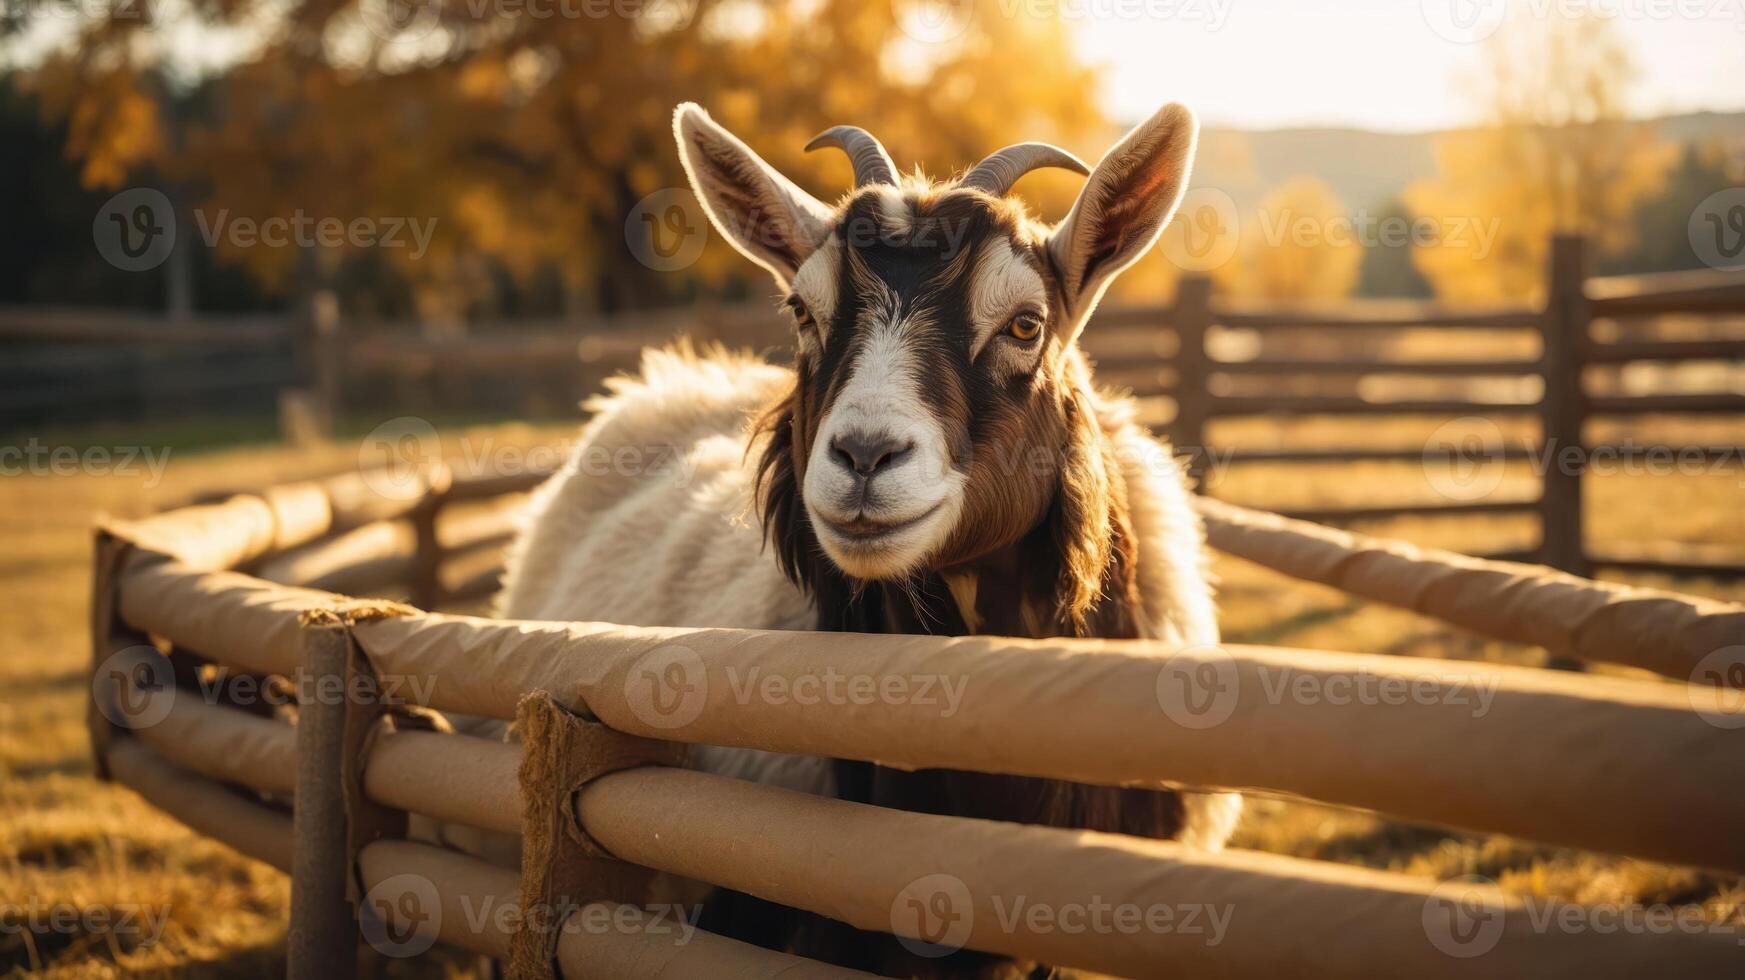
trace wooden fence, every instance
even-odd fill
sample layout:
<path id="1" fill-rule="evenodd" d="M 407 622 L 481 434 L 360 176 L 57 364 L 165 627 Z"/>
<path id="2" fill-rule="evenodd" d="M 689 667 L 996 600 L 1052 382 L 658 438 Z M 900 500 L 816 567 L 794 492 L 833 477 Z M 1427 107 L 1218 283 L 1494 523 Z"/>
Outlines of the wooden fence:
<path id="1" fill-rule="evenodd" d="M 279 391 L 305 385 L 296 318 L 283 314 L 240 316 L 159 317 L 119 311 L 33 307 L 0 309 L 0 419 L 8 432 L 112 421 L 248 415 L 271 418 Z"/>
<path id="2" fill-rule="evenodd" d="M 1255 416 L 1356 416 L 1509 417 L 1537 419 L 1539 440 L 1483 446 L 1476 464 L 1535 459 L 1542 490 L 1536 498 L 1459 500 L 1405 505 L 1330 508 L 1295 512 L 1295 517 L 1336 522 L 1389 516 L 1536 513 L 1542 530 L 1539 548 L 1519 555 L 1579 575 L 1597 566 L 1678 574 L 1745 575 L 1745 562 L 1719 563 L 1675 558 L 1595 556 L 1584 549 L 1583 475 L 1592 456 L 1698 456 L 1734 466 L 1745 464 L 1745 445 L 1593 444 L 1584 435 L 1584 424 L 1593 418 L 1656 414 L 1724 415 L 1745 419 L 1745 392 L 1592 395 L 1583 382 L 1588 369 L 1642 362 L 1745 361 L 1745 334 L 1704 339 L 1601 342 L 1590 329 L 1595 320 L 1682 314 L 1745 314 L 1745 275 L 1722 273 L 1689 273 L 1623 278 L 1586 278 L 1583 239 L 1563 236 L 1553 242 L 1543 305 L 1480 308 L 1411 302 L 1349 302 L 1320 308 L 1216 301 L 1207 279 L 1184 279 L 1173 307 L 1116 309 L 1098 315 L 1104 327 L 1166 329 L 1175 335 L 1168 382 L 1147 387 L 1144 376 L 1134 379 L 1136 393 L 1170 396 L 1177 408 L 1166 426 L 1176 446 L 1202 464 L 1220 452 L 1208 435 L 1215 420 Z M 1539 355 L 1531 358 L 1406 360 L 1364 357 L 1312 358 L 1261 355 L 1243 361 L 1215 359 L 1208 350 L 1207 335 L 1217 328 L 1253 330 L 1265 339 L 1275 335 L 1356 331 L 1379 336 L 1426 330 L 1509 330 L 1538 337 Z M 1541 395 L 1505 403 L 1457 397 L 1373 399 L 1354 392 L 1362 379 L 1377 377 L 1450 379 L 1539 378 Z M 1277 449 L 1229 448 L 1230 463 L 1400 461 L 1426 462 L 1436 450 L 1420 445 L 1377 448 L 1328 447 Z M 1244 375 L 1282 383 L 1309 377 L 1348 379 L 1354 394 L 1333 395 L 1220 395 L 1219 382 Z M 1102 372 L 1155 368 L 1148 354 L 1133 355 L 1129 350 L 1097 358 Z M 1085 340 L 1095 354 L 1103 343 L 1089 329 Z"/>
<path id="3" fill-rule="evenodd" d="M 682 768 L 683 744 L 705 744 L 1102 783 L 1256 788 L 1380 811 L 1404 818 L 1697 866 L 1745 871 L 1745 759 L 1736 746 L 1745 690 L 1723 655 L 1745 627 L 1745 607 L 1420 549 L 1209 502 L 1202 509 L 1214 548 L 1554 653 L 1656 670 L 1676 683 L 1596 678 L 1493 664 L 1236 646 L 1169 649 L 1156 643 L 803 633 L 497 621 L 431 613 L 388 601 L 351 599 L 307 587 L 340 576 L 360 591 L 406 588 L 405 535 L 373 531 L 418 519 L 431 496 L 472 499 L 526 485 L 457 483 L 433 472 L 421 497 L 371 495 L 368 474 L 281 487 L 100 529 L 94 578 L 91 736 L 100 770 L 200 832 L 291 873 L 290 976 L 338 980 L 354 974 L 360 937 L 402 953 L 420 936 L 504 960 L 514 978 L 866 977 L 700 932 L 690 941 L 636 924 L 649 870 L 739 890 L 874 930 L 1130 977 L 1456 977 L 1473 975 L 1728 976 L 1745 966 L 1734 925 L 1663 930 L 1594 928 L 1578 905 L 1542 911 L 1496 889 L 1248 852 L 1207 853 L 1172 843 L 897 811 L 807 796 Z M 972 679 L 954 713 L 920 701 L 737 697 L 733 677 L 878 674 Z M 1231 911 L 1219 943 L 1176 929 L 1065 929 L 999 912 L 1017 896 L 1046 909 L 1083 908 L 1114 895 L 1140 909 L 1187 903 Z M 481 853 L 407 838 L 414 818 L 520 837 L 519 874 Z M 295 678 L 295 724 L 209 678 L 217 667 L 245 676 Z M 1410 701 L 1265 696 L 1281 671 L 1326 692 L 1366 682 L 1422 695 Z M 518 741 L 504 743 L 447 731 L 420 708 L 518 722 Z M 682 715 L 639 693 L 677 665 L 685 675 Z M 567 917 L 602 911 L 613 929 L 566 928 Z M 1454 693 L 1490 691 L 1484 711 Z"/>
<path id="4" fill-rule="evenodd" d="M 1591 392 L 1584 376 L 1644 363 L 1745 362 L 1745 332 L 1710 331 L 1703 339 L 1599 338 L 1592 326 L 1680 314 L 1745 317 L 1745 275 L 1708 272 L 1588 279 L 1583 240 L 1564 236 L 1553 241 L 1542 304 L 1480 307 L 1397 301 L 1351 301 L 1327 305 L 1230 302 L 1216 298 L 1205 278 L 1186 278 L 1171 306 L 1106 306 L 1084 337 L 1102 380 L 1120 383 L 1164 408 L 1151 418 L 1200 469 L 1218 458 L 1232 464 L 1391 461 L 1447 464 L 1425 445 L 1270 447 L 1216 444 L 1211 430 L 1220 421 L 1245 418 L 1391 417 L 1516 419 L 1536 423 L 1538 436 L 1482 446 L 1467 466 L 1530 461 L 1540 478 L 1538 495 L 1295 510 L 1291 515 L 1333 523 L 1407 515 L 1535 514 L 1542 533 L 1536 548 L 1495 557 L 1530 559 L 1581 575 L 1597 567 L 1691 575 L 1745 575 L 1745 561 L 1688 553 L 1594 554 L 1585 547 L 1583 481 L 1590 459 L 1674 458 L 1738 467 L 1745 463 L 1745 444 L 1591 443 L 1583 429 L 1589 421 L 1651 415 L 1745 417 L 1745 392 L 1620 394 Z M 468 334 L 433 339 L 407 323 L 343 321 L 318 302 L 303 322 L 282 318 L 226 322 L 138 321 L 120 317 L 0 312 L 0 340 L 89 344 L 148 343 L 160 347 L 264 351 L 288 365 L 291 345 L 306 397 L 281 399 L 287 407 L 304 406 L 319 425 L 366 405 L 398 412 L 480 407 L 487 397 L 493 410 L 572 417 L 575 403 L 610 374 L 632 366 L 643 347 L 681 334 L 756 349 L 774 349 L 784 341 L 780 320 L 761 305 L 661 312 L 594 323 L 563 321 L 481 325 Z M 1536 341 L 1537 354 L 1505 358 L 1463 359 L 1290 352 L 1293 341 L 1360 336 L 1359 351 L 1420 331 L 1489 332 Z M 1538 394 L 1509 400 L 1410 396 L 1413 382 L 1493 382 L 1538 380 Z M 1214 334 L 1234 330 L 1254 333 L 1260 353 L 1244 360 L 1215 356 Z M 257 377 L 205 370 L 188 382 L 221 393 Z M 53 397 L 79 400 L 132 382 L 64 382 Z M 1408 393 L 1377 398 L 1364 385 L 1385 379 Z M 1335 386 L 1336 393 L 1290 393 L 1304 382 Z"/>

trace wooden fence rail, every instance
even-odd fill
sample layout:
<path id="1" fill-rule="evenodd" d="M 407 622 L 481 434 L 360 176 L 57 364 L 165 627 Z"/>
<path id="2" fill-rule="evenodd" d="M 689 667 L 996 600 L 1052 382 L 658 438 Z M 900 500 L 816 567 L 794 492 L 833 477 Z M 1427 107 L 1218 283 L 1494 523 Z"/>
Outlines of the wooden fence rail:
<path id="1" fill-rule="evenodd" d="M 1745 466 L 1745 445 L 1639 444 L 1587 439 L 1588 422 L 1647 415 L 1745 417 L 1745 392 L 1619 394 L 1587 390 L 1583 374 L 1639 363 L 1745 362 L 1745 338 L 1713 329 L 1706 339 L 1597 338 L 1594 321 L 1680 314 L 1745 316 L 1745 275 L 1715 271 L 1589 279 L 1584 240 L 1561 236 L 1553 241 L 1540 305 L 1468 305 L 1390 300 L 1284 304 L 1219 299 L 1205 277 L 1186 277 L 1169 305 L 1109 307 L 1084 338 L 1103 380 L 1130 387 L 1144 399 L 1174 403 L 1166 419 L 1156 419 L 1202 476 L 1213 459 L 1234 464 L 1387 461 L 1484 466 L 1530 463 L 1539 476 L 1533 496 L 1294 510 L 1295 515 L 1328 522 L 1392 517 L 1532 513 L 1540 527 L 1539 543 L 1521 555 L 1579 575 L 1600 567 L 1697 575 L 1745 575 L 1745 560 L 1710 552 L 1597 554 L 1586 546 L 1584 479 L 1594 459 L 1693 459 L 1714 465 Z M 657 312 L 594 322 L 560 321 L 478 325 L 468 336 L 425 338 L 414 324 L 341 320 L 330 303 L 315 302 L 300 321 L 284 317 L 157 319 L 97 311 L 0 311 L 0 342 L 262 352 L 261 376 L 237 369 L 197 371 L 186 384 L 216 399 L 233 397 L 237 381 L 282 384 L 286 345 L 295 342 L 306 397 L 280 399 L 328 426 L 364 397 L 387 398 L 398 411 L 463 404 L 481 392 L 517 392 L 567 417 L 576 401 L 612 373 L 633 366 L 642 347 L 682 334 L 760 350 L 777 347 L 784 338 L 779 321 L 762 304 Z M 1219 446 L 1210 432 L 1218 422 L 1256 416 L 1291 418 L 1495 418 L 1537 424 L 1537 437 L 1464 449 L 1429 446 Z M 1424 329 L 1500 331 L 1537 339 L 1537 355 L 1456 359 L 1266 351 L 1272 341 L 1357 333 L 1373 344 Z M 131 391 L 140 382 L 115 378 L 13 386 L 0 400 L 14 417 L 29 418 L 29 407 Z M 1366 380 L 1390 380 L 1402 391 L 1412 378 L 1451 381 L 1538 380 L 1539 391 L 1518 387 L 1501 398 L 1452 395 L 1379 397 L 1361 387 Z M 1214 355 L 1214 332 L 1248 330 L 1261 336 L 1261 354 L 1243 361 Z M 1331 383 L 1339 393 L 1303 393 L 1299 385 Z M 482 579 L 449 585 L 478 593 L 492 584 Z M 1266 388 L 1232 389 L 1233 382 L 1263 381 Z M 438 584 L 425 581 L 420 594 L 433 598 Z"/>
<path id="2" fill-rule="evenodd" d="M 1287 572 L 1566 654 L 1662 671 L 1674 683 L 1577 676 L 1495 664 L 1235 646 L 1176 649 L 1143 641 L 869 635 L 494 621 L 266 582 L 240 568 L 296 569 L 280 557 L 344 540 L 346 557 L 356 533 L 427 511 L 419 499 L 371 500 L 357 473 L 109 524 L 99 530 L 93 597 L 92 741 L 100 770 L 200 832 L 292 873 L 291 976 L 339 980 L 354 975 L 356 944 L 386 917 L 396 946 L 417 934 L 504 960 L 513 977 L 865 977 L 704 933 L 677 946 L 651 929 L 561 929 L 582 906 L 639 901 L 641 867 L 915 938 L 940 934 L 898 910 L 938 904 L 937 878 L 962 885 L 945 909 L 965 923 L 953 944 L 1131 977 L 1463 977 L 1474 965 L 1439 939 L 1457 909 L 1494 934 L 1479 963 L 1500 975 L 1734 975 L 1745 963 L 1732 923 L 1676 931 L 1547 928 L 1538 909 L 1497 889 L 1250 852 L 1205 853 L 1186 844 L 898 811 L 801 794 L 680 767 L 684 744 L 730 746 L 1120 785 L 1253 788 L 1377 810 L 1409 819 L 1703 867 L 1745 871 L 1745 761 L 1735 745 L 1745 682 L 1710 664 L 1745 622 L 1741 606 L 1412 548 L 1207 503 L 1212 545 Z M 1020 895 L 1043 908 L 1076 908 L 1117 896 L 1145 909 L 1183 901 L 1231 910 L 1229 933 L 1215 945 L 1175 930 L 1070 931 L 1001 917 L 1001 902 Z M 950 713 L 922 701 L 739 698 L 733 676 L 814 677 L 829 671 L 966 678 L 964 701 Z M 296 678 L 296 719 L 264 716 L 194 684 L 206 667 Z M 1452 694 L 1401 701 L 1268 695 L 1270 674 L 1332 693 L 1369 678 L 1379 689 Z M 684 716 L 671 718 L 642 695 L 674 649 L 688 651 Z M 456 500 L 520 493 L 523 483 L 427 475 L 422 496 Z M 449 731 L 417 707 L 517 722 L 518 739 L 503 743 Z M 1171 696 L 1176 675 L 1207 686 L 1213 705 Z M 519 876 L 490 845 L 488 834 L 519 841 Z M 415 820 L 438 820 L 462 834 L 411 839 Z M 450 560 L 444 547 L 400 571 Z M 394 552 L 398 539 L 363 536 Z"/>
<path id="3" fill-rule="evenodd" d="M 1243 415 L 1467 416 L 1536 418 L 1541 432 L 1533 444 L 1484 446 L 1468 464 L 1487 466 L 1524 458 L 1536 461 L 1541 490 L 1536 498 L 1298 511 L 1296 516 L 1341 521 L 1404 515 L 1426 516 L 1533 511 L 1541 528 L 1540 546 L 1529 554 L 1534 560 L 1574 574 L 1588 575 L 1597 566 L 1627 565 L 1631 570 L 1714 575 L 1745 575 L 1745 562 L 1706 562 L 1654 557 L 1613 560 L 1585 549 L 1583 477 L 1594 455 L 1696 454 L 1708 461 L 1745 462 L 1745 450 L 1737 446 L 1617 446 L 1588 442 L 1584 424 L 1598 416 L 1658 413 L 1745 414 L 1745 394 L 1593 395 L 1586 390 L 1583 376 L 1587 367 L 1643 361 L 1737 360 L 1745 355 L 1745 340 L 1601 342 L 1592 337 L 1591 324 L 1600 317 L 1695 313 L 1745 313 L 1745 280 L 1733 273 L 1693 273 L 1589 280 L 1584 239 L 1564 236 L 1553 240 L 1542 307 L 1462 308 L 1429 303 L 1346 304 L 1342 307 L 1281 309 L 1215 302 L 1205 281 L 1185 280 L 1172 307 L 1150 311 L 1155 322 L 1167 323 L 1178 335 L 1177 377 L 1203 379 L 1174 389 L 1179 408 L 1168 429 L 1179 450 L 1209 454 L 1208 422 Z M 1420 362 L 1374 358 L 1339 360 L 1267 357 L 1241 362 L 1216 361 L 1206 352 L 1207 334 L 1214 325 L 1264 331 L 1357 328 L 1371 331 L 1498 328 L 1530 329 L 1541 339 L 1537 359 Z M 1219 395 L 1206 380 L 1218 374 L 1282 377 L 1332 374 L 1430 376 L 1464 378 L 1534 375 L 1543 381 L 1537 398 L 1508 403 L 1455 399 L 1374 400 L 1357 397 Z M 1432 460 L 1435 447 L 1411 447 L 1231 452 L 1230 462 Z M 1143 322 L 1143 314 L 1128 309 L 1120 314 L 1125 322 Z"/>

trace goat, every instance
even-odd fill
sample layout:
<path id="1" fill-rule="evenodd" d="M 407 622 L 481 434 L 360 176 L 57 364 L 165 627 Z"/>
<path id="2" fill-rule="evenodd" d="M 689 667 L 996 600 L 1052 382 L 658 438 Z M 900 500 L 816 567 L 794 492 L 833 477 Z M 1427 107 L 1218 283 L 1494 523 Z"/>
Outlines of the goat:
<path id="1" fill-rule="evenodd" d="M 1188 645 L 1218 640 L 1200 527 L 1174 455 L 1134 424 L 1131 400 L 1096 390 L 1077 340 L 1110 281 L 1152 247 L 1186 186 L 1197 133 L 1192 113 L 1172 103 L 1133 129 L 1092 169 L 1061 149 L 1033 142 L 1002 149 L 954 181 L 904 177 L 867 131 L 839 125 L 811 143 L 849 154 L 856 186 L 834 209 L 800 189 L 692 103 L 676 109 L 674 131 L 690 184 L 718 232 L 773 275 L 796 333 L 792 371 L 742 357 L 677 350 L 646 353 L 641 376 L 613 379 L 568 465 L 537 493 L 527 528 L 512 547 L 501 615 L 660 625 L 910 633 L 1149 638 Z M 902 772 L 873 765 L 699 746 L 692 765 L 794 789 L 927 812 L 1165 837 L 1216 850 L 1240 814 L 1240 797 L 942 771 Z M 720 915 L 728 931 L 872 970 L 985 975 L 1016 967 L 970 953 L 928 962 L 904 955 L 890 939 L 814 923 L 799 933 L 746 924 L 757 916 Z M 1005 194 L 1017 179 L 1035 167 L 1066 167 L 1089 178 L 1069 216 L 1051 228 Z M 630 467 L 588 466 L 626 448 L 670 447 L 680 462 L 658 474 Z M 762 530 L 737 516 L 756 512 Z"/>

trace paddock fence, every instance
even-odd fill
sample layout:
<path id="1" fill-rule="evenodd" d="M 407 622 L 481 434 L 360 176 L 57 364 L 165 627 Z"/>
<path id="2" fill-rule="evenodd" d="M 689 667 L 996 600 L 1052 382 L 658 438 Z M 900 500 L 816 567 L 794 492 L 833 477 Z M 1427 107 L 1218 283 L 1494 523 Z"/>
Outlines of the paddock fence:
<path id="1" fill-rule="evenodd" d="M 1365 808 L 1410 820 L 1711 869 L 1745 873 L 1745 656 L 1745 607 L 1429 550 L 1207 500 L 1199 503 L 1213 547 L 1297 576 L 1566 656 L 1638 667 L 1669 679 L 1621 679 L 1482 663 L 1232 645 L 1175 649 L 1155 642 L 831 634 L 504 621 L 421 610 L 395 596 L 447 603 L 488 587 L 468 556 L 495 540 L 537 477 L 476 481 L 434 470 L 384 496 L 378 474 L 357 473 L 104 524 L 95 536 L 91 733 L 98 769 L 196 830 L 292 875 L 289 975 L 327 980 L 355 975 L 363 943 L 394 956 L 436 941 L 504 961 L 512 977 L 839 977 L 864 975 L 701 932 L 686 940 L 653 926 L 653 902 L 712 884 L 906 938 L 1130 977 L 1364 977 L 1733 975 L 1745 968 L 1736 930 L 1603 930 L 1549 927 L 1533 905 L 1482 882 L 1446 882 L 1240 850 L 1207 853 L 1177 843 L 890 810 L 800 794 L 684 768 L 688 745 L 725 746 L 1106 784 L 1245 789 Z M 1067 930 L 1002 913 L 1017 896 L 1031 906 L 1067 910 L 1114 899 L 1141 909 L 1189 904 L 1232 910 L 1218 944 L 1182 929 Z M 819 699 L 745 695 L 742 679 L 829 677 L 960 680 L 959 711 L 919 697 Z M 448 715 L 516 721 L 517 740 L 497 741 L 451 730 Z M 429 822 L 520 839 L 518 861 L 467 836 L 419 833 Z M 1285 696 L 1302 685 L 1321 691 L 1373 688 L 1424 693 L 1408 700 Z M 585 915 L 607 915 L 614 929 L 576 928 Z M 1462 692 L 1489 691 L 1482 712 Z"/>
<path id="2" fill-rule="evenodd" d="M 1209 279 L 1188 276 L 1169 305 L 1105 305 L 1083 339 L 1101 381 L 1131 388 L 1145 407 L 1144 421 L 1168 434 L 1200 475 L 1218 466 L 1421 463 L 1428 467 L 1531 467 L 1531 486 L 1371 503 L 1280 508 L 1292 516 L 1334 525 L 1400 517 L 1519 516 L 1538 526 L 1538 538 L 1488 556 L 1533 561 L 1585 576 L 1598 570 L 1729 577 L 1745 574 L 1745 557 L 1716 546 L 1589 546 L 1584 487 L 1596 460 L 1618 465 L 1745 468 L 1745 445 L 1725 423 L 1682 435 L 1676 426 L 1745 418 L 1745 275 L 1710 271 L 1590 278 L 1585 240 L 1561 236 L 1551 242 L 1541 303 L 1496 305 L 1370 300 L 1317 303 L 1240 302 L 1214 296 Z M 575 404 L 612 374 L 633 367 L 642 348 L 681 335 L 759 351 L 782 347 L 786 336 L 767 304 L 719 305 L 605 318 L 496 321 L 447 328 L 405 321 L 340 318 L 334 303 L 316 298 L 297 315 L 169 318 L 84 310 L 0 310 L 0 339 L 9 354 L 0 368 L 0 413 L 20 424 L 52 424 L 69 404 L 108 417 L 158 418 L 170 413 L 277 412 L 288 439 L 317 439 L 345 415 L 393 408 L 399 414 L 498 413 L 524 418 L 572 418 Z M 1481 422 L 1480 432 L 1396 445 L 1326 434 L 1281 441 L 1219 435 L 1224 426 L 1269 420 L 1280 424 L 1349 422 L 1357 418 L 1406 433 L 1395 424 Z"/>
<path id="3" fill-rule="evenodd" d="M 1357 300 L 1332 304 L 1239 302 L 1214 297 L 1209 279 L 1186 277 L 1171 306 L 1114 308 L 1100 314 L 1083 341 L 1098 361 L 1098 374 L 1171 404 L 1157 421 L 1201 474 L 1221 455 L 1232 465 L 1403 462 L 1480 467 L 1530 462 L 1538 479 L 1537 495 L 1478 493 L 1422 502 L 1298 509 L 1291 516 L 1336 523 L 1405 516 L 1530 515 L 1542 530 L 1537 546 L 1505 555 L 1588 576 L 1597 568 L 1678 575 L 1733 576 L 1745 574 L 1745 559 L 1684 548 L 1590 550 L 1585 545 L 1584 479 L 1593 461 L 1682 461 L 1736 468 L 1745 464 L 1745 445 L 1656 439 L 1595 439 L 1592 423 L 1745 417 L 1745 387 L 1735 375 L 1704 391 L 1682 391 L 1678 368 L 1700 365 L 1736 369 L 1745 359 L 1745 275 L 1710 271 L 1590 278 L 1586 241 L 1574 235 L 1552 239 L 1540 304 L 1487 305 Z M 1521 423 L 1538 434 L 1512 435 L 1492 425 L 1490 434 L 1447 444 L 1267 446 L 1221 445 L 1212 432 L 1217 423 L 1243 419 L 1476 419 Z M 1449 337 L 1429 354 L 1411 352 L 1410 336 L 1428 331 Z M 1646 374 L 1652 391 L 1633 393 L 1623 380 Z M 1670 332 L 1658 329 L 1663 320 L 1683 320 Z M 1481 352 L 1447 354 L 1466 346 Z"/>

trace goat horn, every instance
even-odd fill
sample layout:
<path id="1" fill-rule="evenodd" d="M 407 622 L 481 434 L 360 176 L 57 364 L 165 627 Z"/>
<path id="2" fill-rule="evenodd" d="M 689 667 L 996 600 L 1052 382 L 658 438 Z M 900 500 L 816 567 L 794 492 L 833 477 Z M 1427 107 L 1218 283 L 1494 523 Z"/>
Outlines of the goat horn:
<path id="1" fill-rule="evenodd" d="M 1033 169 L 1048 167 L 1067 169 L 1088 176 L 1091 172 L 1090 168 L 1072 153 L 1050 144 L 1038 142 L 1027 142 L 1006 147 L 986 157 L 960 181 L 959 186 L 977 188 L 995 196 L 1003 196 L 1017 180 Z"/>
<path id="2" fill-rule="evenodd" d="M 895 165 L 881 144 L 867 131 L 858 127 L 842 125 L 831 128 L 812 139 L 805 147 L 805 152 L 827 147 L 840 149 L 847 153 L 852 163 L 856 187 L 874 183 L 893 185 L 897 183 Z"/>

